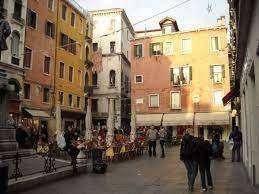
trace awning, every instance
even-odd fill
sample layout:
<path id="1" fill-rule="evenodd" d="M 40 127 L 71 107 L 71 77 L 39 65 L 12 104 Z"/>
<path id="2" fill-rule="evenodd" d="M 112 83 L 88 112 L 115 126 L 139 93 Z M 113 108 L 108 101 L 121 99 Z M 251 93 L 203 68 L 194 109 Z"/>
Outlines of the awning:
<path id="1" fill-rule="evenodd" d="M 229 125 L 230 123 L 230 113 L 228 112 L 215 112 L 211 113 L 196 113 L 195 116 L 195 125 Z"/>
<path id="2" fill-rule="evenodd" d="M 239 93 L 240 89 L 239 91 L 239 86 L 235 86 L 232 90 L 223 97 L 222 102 L 223 100 L 223 105 L 225 106 L 232 100 L 239 95 L 240 91 Z"/>
<path id="3" fill-rule="evenodd" d="M 156 126 L 161 125 L 162 114 L 137 114 L 136 117 L 136 125 L 139 126 L 149 126 L 154 125 Z"/>
<path id="4" fill-rule="evenodd" d="M 50 116 L 47 112 L 39 110 L 25 109 L 23 109 L 33 117 L 49 118 L 50 118 Z"/>
<path id="5" fill-rule="evenodd" d="M 170 114 L 165 114 L 163 118 L 163 126 L 168 126 L 185 125 L 193 125 L 193 115 L 195 114 L 191 113 L 179 113 L 173 114 L 174 113 Z"/>

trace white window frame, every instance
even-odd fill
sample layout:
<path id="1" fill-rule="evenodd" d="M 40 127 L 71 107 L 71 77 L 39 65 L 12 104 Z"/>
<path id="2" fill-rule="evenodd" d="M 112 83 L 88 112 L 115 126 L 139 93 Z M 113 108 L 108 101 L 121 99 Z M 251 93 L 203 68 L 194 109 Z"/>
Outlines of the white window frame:
<path id="1" fill-rule="evenodd" d="M 136 75 L 135 78 L 135 83 L 138 84 L 142 84 L 144 82 L 143 78 L 145 77 L 142 75 Z M 141 77 L 142 82 L 141 80 L 141 82 L 137 82 L 137 77 Z"/>
<path id="2" fill-rule="evenodd" d="M 212 67 L 212 72 L 213 70 L 212 75 L 213 73 L 212 78 L 212 80 L 214 84 L 222 84 L 223 82 L 223 74 L 224 70 L 222 69 L 222 65 L 217 64 L 213 64 Z M 214 72 L 214 68 L 215 66 L 219 66 L 221 69 L 221 80 L 219 82 L 215 82 Z"/>
<path id="3" fill-rule="evenodd" d="M 47 3 L 48 10 L 53 11 L 55 10 L 55 0 L 53 0 L 52 6 L 50 10 L 49 5 L 49 0 L 48 1 L 48 5 Z"/>
<path id="4" fill-rule="evenodd" d="M 180 46 L 182 55 L 183 54 L 187 54 L 192 52 L 192 38 L 182 38 L 181 41 L 180 45 L 181 44 Z M 183 50 L 183 40 L 190 40 L 190 48 L 191 46 L 190 50 Z"/>
<path id="5" fill-rule="evenodd" d="M 216 104 L 215 95 L 216 92 L 221 92 L 222 95 L 221 96 L 222 98 L 221 99 L 223 98 L 224 94 L 224 91 L 222 90 L 214 90 L 213 93 L 213 105 L 216 107 L 222 107 L 223 105 L 222 99 L 221 102 L 220 104 Z"/>
<path id="6" fill-rule="evenodd" d="M 50 76 L 51 72 L 50 74 L 51 70 L 51 57 L 50 56 L 45 54 L 46 55 L 42 55 L 44 56 L 43 64 L 43 68 L 42 71 L 43 69 L 43 74 L 49 76 Z M 50 59 L 49 69 L 49 73 L 45 73 L 44 71 L 45 65 L 45 57 L 49 57 Z"/>
<path id="7" fill-rule="evenodd" d="M 33 62 L 33 55 L 34 53 L 32 48 L 26 45 L 25 44 L 25 48 L 27 48 L 31 50 L 31 54 L 30 67 L 29 68 L 24 66 L 24 69 L 32 70 Z M 26 51 L 24 54 L 24 58 L 26 54 Z M 25 51 L 25 49 L 23 50 Z"/>
<path id="8" fill-rule="evenodd" d="M 171 91 L 170 94 L 170 106 L 172 110 L 181 110 L 182 108 L 182 107 L 181 92 L 179 91 Z M 178 93 L 180 98 L 179 99 L 180 103 L 179 101 L 179 107 L 177 108 L 173 107 L 173 103 L 172 94 L 174 93 Z"/>
<path id="9" fill-rule="evenodd" d="M 166 56 L 172 56 L 174 53 L 173 49 L 174 51 L 173 46 L 173 42 L 165 41 L 167 42 L 164 42 L 163 50 L 164 48 L 163 54 Z M 168 54 L 166 51 L 166 44 L 167 44 L 170 43 L 171 45 L 171 50 Z"/>
<path id="10" fill-rule="evenodd" d="M 220 42 L 220 37 L 218 36 L 210 36 L 210 50 L 213 52 L 219 52 L 221 48 L 221 43 L 220 45 L 221 40 Z M 213 43 L 212 39 L 214 38 L 217 37 L 218 39 L 218 50 L 214 50 L 212 44 Z"/>
<path id="11" fill-rule="evenodd" d="M 160 98 L 159 94 L 155 93 L 153 94 L 149 94 L 149 108 L 159 108 L 160 104 Z M 158 106 L 151 106 L 151 96 L 157 96 L 158 102 Z"/>

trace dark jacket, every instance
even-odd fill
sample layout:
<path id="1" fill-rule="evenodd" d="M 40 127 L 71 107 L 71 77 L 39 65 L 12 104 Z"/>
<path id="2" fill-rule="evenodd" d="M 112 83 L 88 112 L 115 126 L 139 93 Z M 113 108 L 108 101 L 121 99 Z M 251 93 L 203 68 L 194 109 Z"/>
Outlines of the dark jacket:
<path id="1" fill-rule="evenodd" d="M 192 148 L 193 144 L 194 137 L 188 134 L 185 134 L 182 139 L 180 150 L 180 160 L 184 161 L 185 160 L 192 160 L 193 158 Z"/>
<path id="2" fill-rule="evenodd" d="M 212 146 L 208 140 L 205 140 L 198 138 L 197 153 L 197 160 L 200 165 L 206 164 L 210 159 L 210 158 L 212 155 Z"/>
<path id="3" fill-rule="evenodd" d="M 238 131 L 235 131 L 231 132 L 229 139 L 233 139 L 234 144 L 237 145 L 241 145 L 242 143 L 242 133 L 241 132 L 237 130 Z"/>

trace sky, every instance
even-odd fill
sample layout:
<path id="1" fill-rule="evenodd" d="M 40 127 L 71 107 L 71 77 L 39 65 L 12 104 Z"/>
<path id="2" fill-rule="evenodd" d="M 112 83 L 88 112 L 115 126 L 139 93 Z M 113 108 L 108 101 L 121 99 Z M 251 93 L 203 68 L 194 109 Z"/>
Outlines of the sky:
<path id="1" fill-rule="evenodd" d="M 190 1 L 180 6 L 165 13 L 147 21 L 137 25 L 134 25 L 134 29 L 137 30 L 154 29 L 159 28 L 159 21 L 168 16 L 176 19 L 180 30 L 187 30 L 195 28 L 211 26 L 216 24 L 216 19 L 223 15 L 228 16 L 228 5 L 227 0 L 190 0 Z M 184 1 L 185 0 L 75 0 L 83 7 L 89 11 L 98 9 L 117 8 L 124 8 L 132 24 L 147 18 L 167 9 L 176 5 Z M 208 12 L 208 5 L 211 5 L 211 12 Z"/>

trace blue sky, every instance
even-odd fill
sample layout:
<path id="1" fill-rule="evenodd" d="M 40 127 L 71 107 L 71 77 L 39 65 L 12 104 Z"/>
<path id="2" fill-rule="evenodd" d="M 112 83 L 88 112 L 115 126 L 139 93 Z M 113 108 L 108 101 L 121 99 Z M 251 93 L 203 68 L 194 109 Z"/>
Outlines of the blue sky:
<path id="1" fill-rule="evenodd" d="M 228 7 L 227 0 L 192 0 L 175 9 L 169 11 L 163 14 L 145 22 L 141 24 L 134 26 L 135 30 L 144 30 L 145 28 L 150 29 L 157 28 L 159 27 L 158 22 L 167 15 L 174 18 L 177 20 L 180 30 L 185 30 L 200 27 L 204 27 L 214 25 L 216 22 L 216 20 L 219 16 L 228 14 Z M 103 9 L 110 8 L 124 8 L 132 24 L 149 17 L 157 13 L 167 9 L 185 0 L 77 0 L 77 2 L 87 10 Z M 212 12 L 208 13 L 207 8 L 209 3 L 212 7 Z"/>

